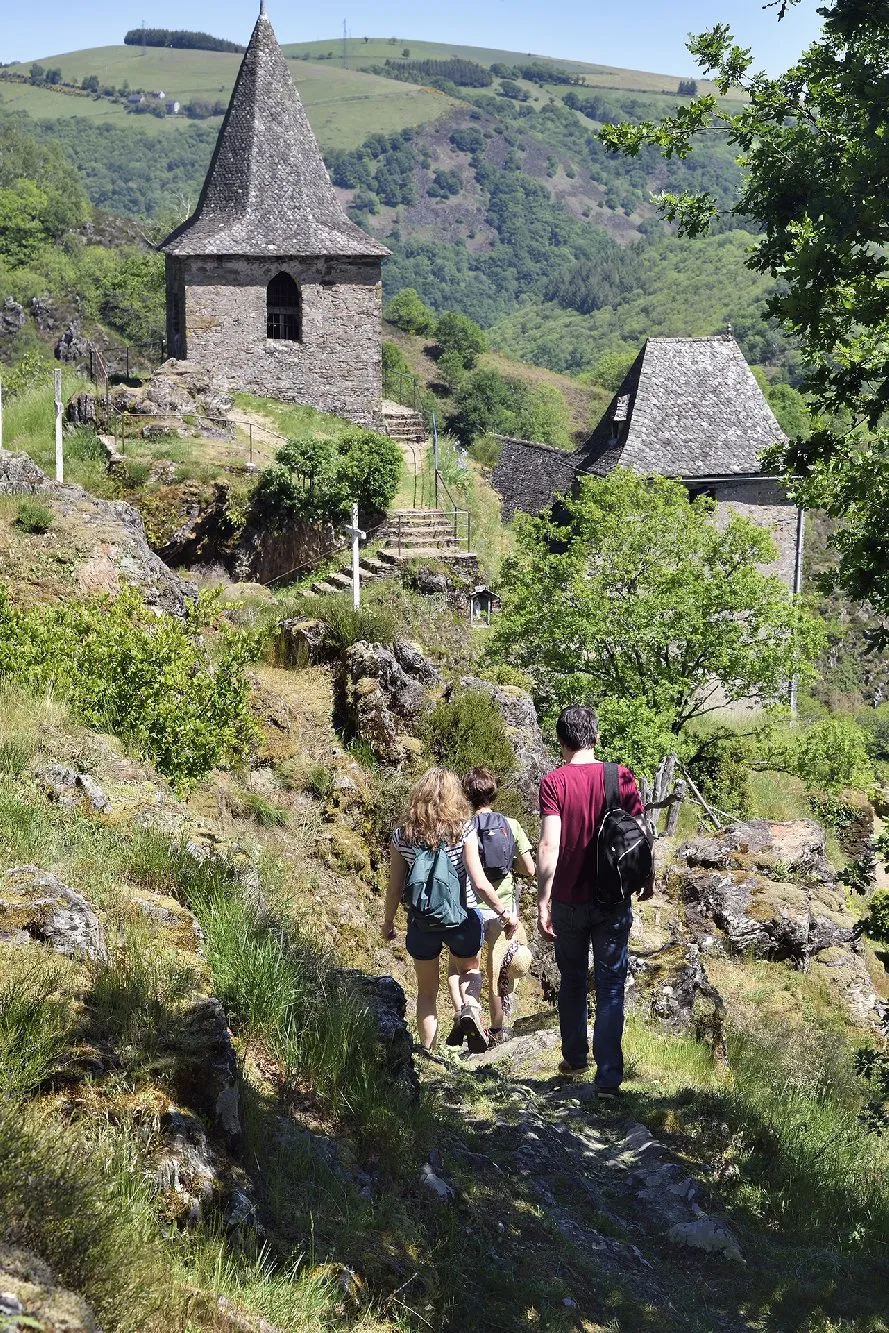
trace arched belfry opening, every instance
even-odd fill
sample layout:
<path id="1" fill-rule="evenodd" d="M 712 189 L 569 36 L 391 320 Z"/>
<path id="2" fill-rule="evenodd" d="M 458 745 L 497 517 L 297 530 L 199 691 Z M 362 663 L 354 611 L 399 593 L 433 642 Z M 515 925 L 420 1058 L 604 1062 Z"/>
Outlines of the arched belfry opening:
<path id="1" fill-rule="evenodd" d="M 299 286 L 287 272 L 278 272 L 267 285 L 267 338 L 296 342 L 301 341 L 301 296 Z"/>

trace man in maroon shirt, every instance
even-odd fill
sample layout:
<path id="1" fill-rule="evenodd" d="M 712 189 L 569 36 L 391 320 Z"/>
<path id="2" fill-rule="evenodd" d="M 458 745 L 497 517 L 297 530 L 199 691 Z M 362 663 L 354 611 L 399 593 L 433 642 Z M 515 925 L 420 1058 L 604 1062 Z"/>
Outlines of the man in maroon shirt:
<path id="1" fill-rule="evenodd" d="M 594 750 L 599 738 L 597 716 L 592 708 L 576 706 L 563 709 L 555 728 L 565 763 L 545 776 L 540 785 L 541 835 L 538 866 L 538 925 L 544 937 L 555 941 L 555 955 L 560 974 L 559 1011 L 563 1058 L 558 1071 L 565 1076 L 583 1072 L 588 1066 L 588 960 L 592 947 L 596 1004 L 592 1051 L 596 1065 L 595 1085 L 600 1096 L 616 1095 L 623 1078 L 622 1039 L 629 933 L 633 915 L 629 901 L 608 912 L 593 903 L 595 859 L 588 854 L 605 811 L 604 764 L 596 759 Z M 645 812 L 633 774 L 622 765 L 619 770 L 620 802 L 629 813 L 641 819 Z M 640 896 L 649 897 L 653 887 L 649 883 Z"/>

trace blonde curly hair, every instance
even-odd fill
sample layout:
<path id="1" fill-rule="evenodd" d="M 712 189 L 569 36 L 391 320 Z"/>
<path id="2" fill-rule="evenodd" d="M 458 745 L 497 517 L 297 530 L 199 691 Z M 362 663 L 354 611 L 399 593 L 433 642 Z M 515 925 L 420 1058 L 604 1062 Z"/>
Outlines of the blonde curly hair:
<path id="1" fill-rule="evenodd" d="M 472 814 L 458 775 L 446 769 L 435 767 L 426 771 L 414 785 L 410 793 L 408 807 L 402 826 L 402 831 L 406 841 L 412 844 L 436 847 L 442 843 L 452 846 L 460 842 L 464 823 Z"/>

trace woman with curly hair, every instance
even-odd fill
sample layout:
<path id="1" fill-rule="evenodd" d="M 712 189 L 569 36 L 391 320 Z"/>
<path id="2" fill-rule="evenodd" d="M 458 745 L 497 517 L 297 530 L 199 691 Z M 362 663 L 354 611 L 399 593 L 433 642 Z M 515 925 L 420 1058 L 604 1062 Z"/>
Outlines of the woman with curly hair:
<path id="1" fill-rule="evenodd" d="M 454 927 L 430 929 L 409 906 L 405 945 L 415 965 L 417 981 L 417 1024 L 423 1046 L 431 1050 L 438 1034 L 437 1002 L 440 980 L 440 957 L 443 947 L 447 946 L 459 989 L 460 1009 L 447 1043 L 462 1046 L 464 1037 L 471 1051 L 484 1051 L 488 1044 L 481 1018 L 481 989 L 480 954 L 484 931 L 477 895 L 501 918 L 508 933 L 516 927 L 517 916 L 505 908 L 483 870 L 469 806 L 458 776 L 446 769 L 432 768 L 421 776 L 410 793 L 407 814 L 393 835 L 390 853 L 390 874 L 382 926 L 383 939 L 392 940 L 395 935 L 395 915 L 404 893 L 406 878 L 419 850 L 443 848 L 459 880 L 463 920 Z"/>

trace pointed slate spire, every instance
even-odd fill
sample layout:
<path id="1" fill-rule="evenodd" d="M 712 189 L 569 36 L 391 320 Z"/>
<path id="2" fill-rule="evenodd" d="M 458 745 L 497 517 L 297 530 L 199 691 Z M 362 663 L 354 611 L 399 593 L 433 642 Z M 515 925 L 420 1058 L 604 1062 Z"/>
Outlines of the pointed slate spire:
<path id="1" fill-rule="evenodd" d="M 293 256 L 386 256 L 390 252 L 349 220 L 334 192 L 300 98 L 261 0 L 260 14 L 242 62 L 195 214 L 169 236 L 162 247 L 170 255 Z"/>

